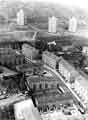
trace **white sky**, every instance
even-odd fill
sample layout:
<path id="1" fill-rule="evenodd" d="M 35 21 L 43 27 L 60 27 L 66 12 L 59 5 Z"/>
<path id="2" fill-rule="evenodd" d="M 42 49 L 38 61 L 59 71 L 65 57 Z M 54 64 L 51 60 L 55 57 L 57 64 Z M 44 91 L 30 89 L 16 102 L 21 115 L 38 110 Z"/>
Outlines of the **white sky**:
<path id="1" fill-rule="evenodd" d="M 28 1 L 39 1 L 52 2 L 60 3 L 65 5 L 76 6 L 83 8 L 88 10 L 88 0 L 21 0 L 25 2 Z"/>

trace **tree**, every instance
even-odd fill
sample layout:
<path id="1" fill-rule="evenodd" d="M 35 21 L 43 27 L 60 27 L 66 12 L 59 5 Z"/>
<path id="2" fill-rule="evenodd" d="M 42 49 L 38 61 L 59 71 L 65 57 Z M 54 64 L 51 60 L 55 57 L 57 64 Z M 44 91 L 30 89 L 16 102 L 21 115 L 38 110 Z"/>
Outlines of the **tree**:
<path id="1" fill-rule="evenodd" d="M 35 46 L 36 48 L 41 50 L 42 51 L 46 50 L 48 45 L 47 46 L 47 42 L 43 40 L 40 40 L 35 42 Z"/>

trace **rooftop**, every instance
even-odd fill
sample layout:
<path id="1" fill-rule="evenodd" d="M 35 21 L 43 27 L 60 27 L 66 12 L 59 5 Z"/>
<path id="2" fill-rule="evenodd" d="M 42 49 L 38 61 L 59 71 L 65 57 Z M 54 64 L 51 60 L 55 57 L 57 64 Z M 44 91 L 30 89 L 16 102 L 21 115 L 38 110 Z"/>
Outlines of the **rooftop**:
<path id="1" fill-rule="evenodd" d="M 26 44 L 23 44 L 22 48 L 25 49 L 26 48 L 30 49 L 38 51 L 37 50 L 35 47 L 29 46 L 31 45 L 24 43 Z"/>
<path id="2" fill-rule="evenodd" d="M 75 69 L 73 65 L 68 62 L 68 61 L 63 58 L 62 58 L 60 62 L 61 64 L 65 64 L 64 65 L 69 71 L 74 72 L 76 73 L 74 74 L 78 74 L 77 70 Z"/>
<path id="3" fill-rule="evenodd" d="M 31 63 L 21 65 L 17 65 L 16 67 L 18 71 L 26 72 L 25 71 L 27 72 L 28 71 L 32 72 L 34 68 L 38 68 L 37 69 L 41 67 L 42 67 L 42 63 L 38 64 L 36 62 L 36 64 L 29 62 Z"/>
<path id="4" fill-rule="evenodd" d="M 2 70 L 1 74 L 0 75 L 1 76 L 6 75 L 4 76 L 16 75 L 18 73 L 16 72 L 15 72 L 5 67 L 1 66 L 0 65 L 0 70 Z"/>
<path id="5" fill-rule="evenodd" d="M 59 57 L 52 53 L 47 51 L 42 52 L 53 59 L 58 60 L 59 60 Z"/>
<path id="6" fill-rule="evenodd" d="M 22 53 L 18 52 L 19 51 L 14 50 L 11 48 L 0 48 L 0 57 L 4 57 L 7 56 L 5 57 L 16 56 L 20 56 L 21 57 L 22 56 L 23 57 Z"/>
<path id="7" fill-rule="evenodd" d="M 38 93 L 36 97 L 37 97 L 39 103 L 43 103 L 54 102 L 58 101 L 58 103 L 63 103 L 64 102 L 65 103 L 70 101 L 71 100 L 72 102 L 72 98 L 71 94 L 68 93 L 64 94 L 60 95 L 62 94 L 58 94 L 60 93 L 56 91 L 56 92 L 51 93 L 49 92 L 42 94 L 38 95 Z M 52 100 L 52 98 L 53 98 L 53 99 Z"/>
<path id="8" fill-rule="evenodd" d="M 58 78 L 57 77 L 49 76 L 45 77 L 47 76 L 40 76 L 36 75 L 34 76 L 30 76 L 28 79 L 28 80 L 34 82 L 45 81 L 49 82 L 47 81 L 51 82 L 54 81 L 52 82 L 57 81 L 58 81 Z"/>

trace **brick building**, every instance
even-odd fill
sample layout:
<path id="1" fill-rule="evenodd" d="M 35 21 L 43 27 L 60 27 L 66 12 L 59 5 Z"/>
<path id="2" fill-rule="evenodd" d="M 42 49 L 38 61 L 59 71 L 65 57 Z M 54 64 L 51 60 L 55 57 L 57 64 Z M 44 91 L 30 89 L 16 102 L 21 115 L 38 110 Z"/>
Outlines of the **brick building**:
<path id="1" fill-rule="evenodd" d="M 75 80 L 75 77 L 78 76 L 78 73 L 74 67 L 75 66 L 73 66 L 66 60 L 62 58 L 60 62 L 59 63 L 59 70 L 60 74 L 64 77 L 66 81 L 70 82 Z"/>
<path id="2" fill-rule="evenodd" d="M 73 102 L 72 97 L 70 93 L 67 89 L 62 83 L 62 82 L 59 81 L 57 77 L 53 76 L 55 77 L 50 76 L 52 77 L 47 76 L 49 77 L 41 76 L 35 76 L 37 75 L 28 77 L 27 82 L 29 86 L 29 87 L 33 92 L 32 94 L 36 99 L 38 103 L 38 107 L 39 111 L 43 112 L 49 110 L 53 110 L 57 108 L 57 109 L 61 107 L 60 106 L 61 104 L 65 104 L 69 103 L 69 104 Z"/>
<path id="3" fill-rule="evenodd" d="M 59 86 L 58 78 L 52 77 L 39 76 L 35 75 L 37 76 L 30 76 L 27 80 L 28 83 L 30 88 L 36 91 L 47 89 L 52 89 L 60 87 Z"/>
<path id="4" fill-rule="evenodd" d="M 1 65 L 5 65 L 11 67 L 18 65 L 26 63 L 25 62 L 25 58 L 23 54 L 22 56 L 22 54 L 17 52 L 14 50 L 10 48 L 0 48 L 0 63 Z M 13 66 L 11 66 L 11 65 L 12 65 Z"/>
<path id="5" fill-rule="evenodd" d="M 22 52 L 26 58 L 30 59 L 31 60 L 36 59 L 39 51 L 35 48 L 27 44 L 23 44 L 22 48 Z"/>
<path id="6" fill-rule="evenodd" d="M 57 66 L 58 68 L 58 63 L 60 59 L 59 57 L 52 53 L 47 51 L 44 51 L 42 57 L 42 61 L 49 66 L 54 69 L 58 69 Z"/>
<path id="7" fill-rule="evenodd" d="M 60 109 L 61 107 L 61 105 L 72 104 L 73 104 L 73 100 L 72 99 L 71 94 L 67 93 L 68 94 L 62 94 L 62 95 L 58 93 L 58 89 L 53 89 L 51 93 L 51 89 L 49 92 L 49 90 L 46 92 L 42 93 L 40 92 L 39 94 L 39 92 L 33 95 L 36 97 L 36 98 L 38 102 L 38 108 L 40 112 L 52 111 L 56 109 Z"/>

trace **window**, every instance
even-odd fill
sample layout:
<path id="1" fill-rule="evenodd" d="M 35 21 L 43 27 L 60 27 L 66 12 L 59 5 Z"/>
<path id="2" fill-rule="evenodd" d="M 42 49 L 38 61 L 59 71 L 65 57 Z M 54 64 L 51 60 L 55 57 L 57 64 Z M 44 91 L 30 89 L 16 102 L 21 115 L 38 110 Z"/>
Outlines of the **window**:
<path id="1" fill-rule="evenodd" d="M 45 88 L 47 89 L 48 88 L 48 84 L 45 84 Z"/>
<path id="2" fill-rule="evenodd" d="M 59 84 L 57 84 L 57 88 L 59 88 Z"/>
<path id="3" fill-rule="evenodd" d="M 42 84 L 41 85 L 40 83 L 39 88 L 42 89 Z"/>
<path id="4" fill-rule="evenodd" d="M 36 85 L 34 83 L 33 88 L 33 90 L 36 90 Z"/>

